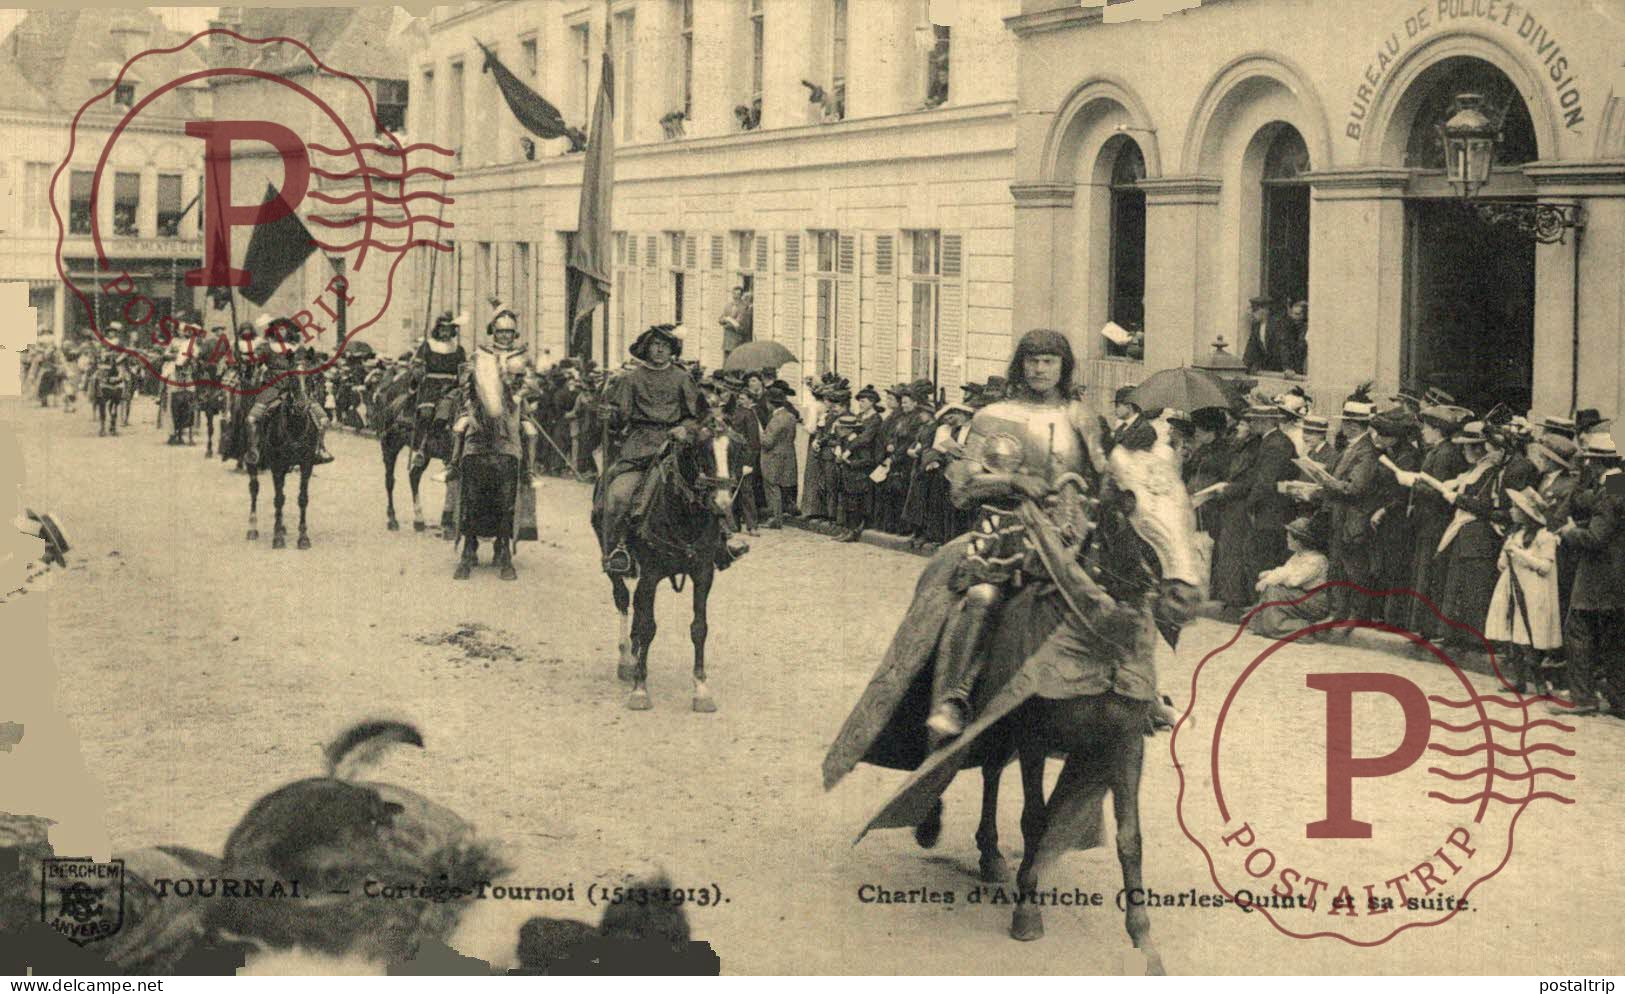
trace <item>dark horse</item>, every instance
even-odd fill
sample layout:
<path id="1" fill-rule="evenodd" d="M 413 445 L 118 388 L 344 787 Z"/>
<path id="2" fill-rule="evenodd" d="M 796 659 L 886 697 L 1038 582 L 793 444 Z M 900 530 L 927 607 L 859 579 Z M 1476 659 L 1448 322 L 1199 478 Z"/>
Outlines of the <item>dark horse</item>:
<path id="1" fill-rule="evenodd" d="M 227 395 L 223 388 L 214 384 L 199 384 L 195 389 L 195 409 L 204 421 L 206 429 L 206 443 L 205 458 L 210 458 L 214 455 L 215 441 L 215 421 L 225 411 Z M 222 420 L 221 434 L 222 446 L 224 443 L 225 425 Z"/>
<path id="2" fill-rule="evenodd" d="M 633 710 L 648 710 L 653 706 L 647 688 L 647 655 L 656 632 L 655 601 L 660 581 L 670 579 L 674 590 L 680 591 L 685 575 L 693 584 L 693 618 L 690 631 L 694 652 L 692 709 L 697 712 L 713 713 L 717 706 L 706 685 L 704 650 L 708 631 L 707 604 L 716 569 L 716 560 L 724 541 L 717 517 L 730 504 L 736 482 L 729 477 L 730 436 L 718 424 L 698 431 L 690 442 L 670 441 L 655 458 L 643 483 L 649 490 L 647 511 L 628 536 L 628 548 L 637 565 L 638 577 L 635 592 L 630 594 L 623 577 L 611 576 L 615 606 L 620 616 L 618 678 L 633 683 L 627 706 Z M 596 513 L 593 520 L 594 531 L 601 533 L 601 521 Z"/>
<path id="3" fill-rule="evenodd" d="M 259 536 L 257 525 L 257 500 L 260 488 L 258 474 L 262 468 L 271 474 L 274 490 L 274 523 L 272 545 L 274 549 L 285 548 L 286 530 L 283 517 L 285 475 L 296 469 L 299 474 L 299 490 L 297 500 L 299 515 L 297 548 L 308 549 L 311 545 L 307 529 L 307 512 L 309 483 L 315 463 L 318 430 L 296 392 L 289 391 L 273 411 L 268 412 L 260 424 L 260 464 L 246 464 L 249 475 L 250 511 L 247 541 L 257 540 Z"/>
<path id="4" fill-rule="evenodd" d="M 1125 893 L 1143 888 L 1139 788 L 1156 684 L 1151 659 L 1158 631 L 1172 643 L 1199 599 L 1192 513 L 1168 449 L 1130 452 L 1119 446 L 1093 513 L 1097 524 L 1081 549 L 1064 546 L 1057 529 L 1028 515 L 1029 533 L 1061 573 L 1062 583 L 1031 583 L 1003 605 L 982 643 L 983 670 L 976 701 L 979 718 L 960 739 L 926 757 L 924 722 L 931 700 L 930 666 L 915 674 L 883 733 L 862 758 L 888 766 L 921 769 L 868 827 L 913 827 L 917 843 L 934 847 L 942 830 L 941 792 L 960 768 L 981 766 L 984 790 L 976 837 L 983 880 L 1002 881 L 1009 873 L 998 844 L 996 817 L 1000 774 L 1012 756 L 1019 757 L 1023 789 L 1023 857 L 1016 881 L 1021 895 L 1037 895 L 1042 879 L 1066 851 L 1100 844 L 1105 796 L 1111 794 L 1116 826 L 1116 844 Z M 1147 957 L 1147 972 L 1163 972 L 1144 906 L 1131 903 L 1125 910 L 1125 926 L 1133 944 Z M 1025 900 L 1015 904 L 1010 936 L 1028 942 L 1044 935 L 1040 904 Z M 919 582 L 923 592 L 945 581 L 964 545 L 955 541 L 935 556 Z M 1086 693 L 1043 691 L 1032 682 L 1045 680 L 1040 662 L 1100 691 Z M 1047 799 L 1044 792 L 1044 764 L 1050 755 L 1065 757 L 1062 772 Z M 826 760 L 826 786 L 851 767 Z M 888 664 L 900 648 L 895 640 Z"/>
<path id="5" fill-rule="evenodd" d="M 393 499 L 396 463 L 401 452 L 413 445 L 418 417 L 417 406 L 421 380 L 411 375 L 403 375 L 380 387 L 376 400 L 379 413 L 378 434 L 384 467 L 387 504 L 387 528 L 392 531 L 400 529 Z M 443 420 L 436 420 L 429 430 L 423 453 L 430 459 L 450 460 L 453 444 L 449 423 Z M 427 528 L 421 504 L 420 485 L 429 463 L 412 459 L 408 463 L 408 479 L 412 501 L 414 531 L 424 532 Z M 451 519 L 448 508 L 443 508 L 441 517 L 442 537 L 455 540 L 457 524 Z M 447 393 L 452 399 L 452 410 L 461 409 L 459 389 L 454 385 Z"/>
<path id="6" fill-rule="evenodd" d="M 197 406 L 197 393 L 195 387 L 174 387 L 165 385 L 170 408 L 172 424 L 172 433 L 167 443 L 173 445 L 188 445 L 195 444 L 195 429 Z"/>
<path id="7" fill-rule="evenodd" d="M 125 381 L 119 377 L 116 365 L 110 364 L 99 368 L 92 373 L 91 380 L 92 399 L 98 420 L 98 435 L 118 434 L 120 410 L 125 394 Z"/>

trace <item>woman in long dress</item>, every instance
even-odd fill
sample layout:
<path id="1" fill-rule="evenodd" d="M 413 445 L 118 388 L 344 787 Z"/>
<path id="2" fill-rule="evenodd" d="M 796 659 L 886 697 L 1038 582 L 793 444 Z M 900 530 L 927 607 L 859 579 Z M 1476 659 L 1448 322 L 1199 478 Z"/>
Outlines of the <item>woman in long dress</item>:
<path id="1" fill-rule="evenodd" d="M 1248 572 L 1248 547 L 1253 537 L 1245 498 L 1253 487 L 1260 439 L 1252 433 L 1245 418 L 1234 427 L 1232 439 L 1233 453 L 1226 476 L 1226 486 L 1211 500 L 1219 509 L 1219 526 L 1214 545 L 1211 582 L 1211 597 L 1225 605 L 1228 614 L 1238 621 L 1244 608 L 1252 602 L 1257 577 Z"/>

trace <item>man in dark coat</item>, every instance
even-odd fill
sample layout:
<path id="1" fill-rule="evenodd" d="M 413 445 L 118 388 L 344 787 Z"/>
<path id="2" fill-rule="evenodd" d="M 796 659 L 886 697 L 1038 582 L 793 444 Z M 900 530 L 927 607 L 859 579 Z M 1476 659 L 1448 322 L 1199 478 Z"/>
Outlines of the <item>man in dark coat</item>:
<path id="1" fill-rule="evenodd" d="M 839 466 L 840 484 L 846 531 L 837 538 L 843 542 L 857 542 L 868 523 L 873 501 L 873 482 L 869 475 L 881 461 L 883 449 L 880 415 L 876 408 L 880 399 L 878 392 L 871 386 L 866 386 L 856 394 L 857 409 L 845 440 L 840 444 L 836 457 Z"/>
<path id="2" fill-rule="evenodd" d="M 1329 510 L 1331 527 L 1330 578 L 1370 588 L 1373 584 L 1370 542 L 1370 518 L 1386 499 L 1381 477 L 1389 473 L 1377 462 L 1381 453 L 1372 432 L 1368 428 L 1351 441 L 1340 456 L 1332 474 L 1335 480 L 1322 485 L 1321 494 Z M 1345 587 L 1333 588 L 1333 614 L 1342 619 L 1367 617 L 1364 607 L 1364 597 Z M 1369 426 L 1372 413 L 1369 402 L 1347 401 L 1341 414 L 1344 424 Z M 1340 629 L 1341 637 L 1346 638 L 1351 629 Z"/>
<path id="3" fill-rule="evenodd" d="M 1587 436 L 1581 455 L 1588 467 L 1599 471 L 1596 486 L 1589 495 L 1589 513 L 1584 520 L 1572 519 L 1557 530 L 1563 547 L 1576 552 L 1576 573 L 1563 633 L 1567 653 L 1572 709 L 1556 709 L 1575 716 L 1600 711 L 1599 694 L 1618 714 L 1625 705 L 1625 498 L 1621 498 L 1620 459 L 1611 434 L 1595 433 Z"/>
<path id="4" fill-rule="evenodd" d="M 1244 610 L 1254 599 L 1257 574 L 1249 572 L 1248 550 L 1251 540 L 1251 524 L 1248 518 L 1247 498 L 1254 484 L 1260 439 L 1253 431 L 1254 422 L 1244 418 L 1235 426 L 1231 441 L 1232 455 L 1226 475 L 1226 485 L 1212 501 L 1218 507 L 1219 529 L 1215 537 L 1211 575 L 1211 596 L 1225 605 L 1226 617 L 1239 621 Z"/>
<path id="5" fill-rule="evenodd" d="M 1418 480 L 1410 486 L 1408 506 L 1413 534 L 1413 552 L 1410 588 L 1423 596 L 1436 607 L 1442 603 L 1448 556 L 1436 550 L 1454 514 L 1451 504 L 1434 488 Z M 1422 408 L 1419 419 L 1423 448 L 1420 471 L 1441 482 L 1447 482 L 1467 471 L 1468 465 L 1459 448 L 1451 438 L 1471 413 L 1464 409 L 1441 405 Z M 1410 600 L 1409 630 L 1433 638 L 1443 635 L 1443 625 L 1424 602 Z"/>
<path id="6" fill-rule="evenodd" d="M 1182 465 L 1182 477 L 1189 493 L 1195 494 L 1225 479 L 1232 454 L 1232 448 L 1228 436 L 1228 415 L 1224 409 L 1211 407 L 1197 410 L 1190 415 L 1194 434 L 1191 446 L 1187 446 Z M 1217 534 L 1220 514 L 1216 505 L 1208 503 L 1197 509 L 1198 529 L 1212 536 Z"/>
<path id="7" fill-rule="evenodd" d="M 1288 322 L 1273 313 L 1273 298 L 1266 296 L 1256 296 L 1250 299 L 1250 328 L 1242 359 L 1249 372 L 1265 371 L 1280 372 L 1289 369 L 1296 360 L 1296 334 Z"/>
<path id="8" fill-rule="evenodd" d="M 1254 431 L 1260 438 L 1251 487 L 1245 499 L 1251 535 L 1247 550 L 1247 573 L 1253 577 L 1284 562 L 1289 553 L 1286 542 L 1286 525 L 1293 517 L 1292 499 L 1278 487 L 1281 482 L 1298 479 L 1298 470 L 1292 461 L 1298 456 L 1293 440 L 1281 429 L 1289 414 L 1274 403 L 1251 406 L 1245 416 L 1254 426 Z"/>
<path id="9" fill-rule="evenodd" d="M 767 396 L 772 412 L 761 440 L 761 470 L 770 516 L 767 527 L 780 530 L 788 500 L 792 501 L 797 481 L 796 431 L 800 416 L 789 398 L 795 393 L 785 381 L 775 381 L 767 390 Z"/>
<path id="10" fill-rule="evenodd" d="M 1371 575 L 1374 589 L 1402 589 L 1410 584 L 1414 566 L 1413 524 L 1407 515 L 1409 491 L 1385 465 L 1379 471 L 1376 484 L 1380 496 L 1369 520 L 1371 528 Z M 1419 469 L 1421 456 L 1412 440 L 1419 429 L 1418 421 L 1408 408 L 1403 406 L 1377 413 L 1372 420 L 1373 441 L 1383 457 L 1403 471 L 1410 472 Z M 1405 598 L 1391 597 L 1382 601 L 1382 618 L 1394 626 L 1403 626 L 1409 621 L 1412 602 Z"/>

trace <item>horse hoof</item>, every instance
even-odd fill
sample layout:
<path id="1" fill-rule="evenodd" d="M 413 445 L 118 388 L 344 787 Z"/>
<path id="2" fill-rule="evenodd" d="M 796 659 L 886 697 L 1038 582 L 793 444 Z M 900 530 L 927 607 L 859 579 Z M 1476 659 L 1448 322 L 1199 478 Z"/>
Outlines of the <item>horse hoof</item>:
<path id="1" fill-rule="evenodd" d="M 1162 961 L 1160 954 L 1154 951 L 1144 951 L 1147 961 L 1145 971 L 1145 976 L 1166 976 L 1166 970 Z"/>
<path id="2" fill-rule="evenodd" d="M 1006 883 L 1010 878 L 1010 873 L 1008 865 L 1000 853 L 990 856 L 983 856 L 980 861 L 979 870 L 979 878 L 982 882 L 991 883 Z"/>
<path id="3" fill-rule="evenodd" d="M 427 529 L 427 525 L 422 521 L 414 521 L 413 527 L 415 532 L 425 532 Z"/>
<path id="4" fill-rule="evenodd" d="M 939 841 L 942 828 L 943 805 L 939 798 L 930 814 L 926 819 L 915 826 L 913 834 L 916 842 L 921 848 L 929 849 L 934 847 Z"/>
<path id="5" fill-rule="evenodd" d="M 634 664 L 623 662 L 617 665 L 617 679 L 623 682 L 630 682 L 635 679 L 636 671 Z"/>
<path id="6" fill-rule="evenodd" d="M 708 695 L 703 696 L 695 696 L 692 701 L 692 711 L 699 713 L 713 713 L 717 711 L 717 706 L 713 698 Z"/>
<path id="7" fill-rule="evenodd" d="M 1022 907 L 1014 911 L 1010 931 L 1010 937 L 1018 941 L 1035 941 L 1042 938 L 1044 934 L 1044 930 L 1041 913 L 1033 909 Z"/>
<path id="8" fill-rule="evenodd" d="M 500 579 L 506 581 L 515 581 L 519 578 L 516 569 L 510 564 L 504 564 L 501 568 L 499 574 Z"/>
<path id="9" fill-rule="evenodd" d="M 272 549 L 284 549 L 286 546 L 286 539 L 284 535 L 277 534 L 273 537 L 272 544 Z"/>
<path id="10" fill-rule="evenodd" d="M 302 550 L 306 550 L 310 549 L 312 544 L 311 541 L 307 535 L 300 535 L 297 540 L 296 545 L 297 549 Z"/>
<path id="11" fill-rule="evenodd" d="M 394 531 L 398 531 L 401 529 L 398 521 L 394 519 L 389 519 L 386 524 L 387 530 Z"/>
<path id="12" fill-rule="evenodd" d="M 633 692 L 628 699 L 627 706 L 628 710 L 640 711 L 644 711 L 652 709 L 652 701 L 647 691 L 643 689 L 638 689 Z"/>
<path id="13" fill-rule="evenodd" d="M 246 541 L 256 541 L 259 537 L 259 530 L 250 528 L 246 534 Z"/>

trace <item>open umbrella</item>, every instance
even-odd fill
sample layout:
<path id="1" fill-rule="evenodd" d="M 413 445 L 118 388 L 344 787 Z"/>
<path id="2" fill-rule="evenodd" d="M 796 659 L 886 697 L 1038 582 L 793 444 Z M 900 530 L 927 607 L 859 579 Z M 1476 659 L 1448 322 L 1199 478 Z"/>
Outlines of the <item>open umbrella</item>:
<path id="1" fill-rule="evenodd" d="M 350 355 L 359 358 L 370 358 L 375 354 L 375 350 L 371 345 L 364 341 L 352 341 L 345 346 L 345 352 Z"/>
<path id="2" fill-rule="evenodd" d="M 1189 412 L 1208 407 L 1230 408 L 1230 397 L 1218 377 L 1204 370 L 1188 367 L 1180 367 L 1158 371 L 1134 388 L 1129 400 L 1142 409 L 1173 408 Z"/>
<path id="3" fill-rule="evenodd" d="M 798 361 L 787 348 L 778 342 L 768 341 L 751 341 L 740 345 L 730 352 L 724 363 L 722 368 L 726 370 L 745 370 L 775 368 Z"/>

